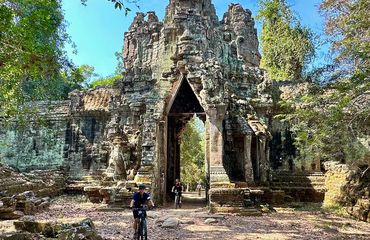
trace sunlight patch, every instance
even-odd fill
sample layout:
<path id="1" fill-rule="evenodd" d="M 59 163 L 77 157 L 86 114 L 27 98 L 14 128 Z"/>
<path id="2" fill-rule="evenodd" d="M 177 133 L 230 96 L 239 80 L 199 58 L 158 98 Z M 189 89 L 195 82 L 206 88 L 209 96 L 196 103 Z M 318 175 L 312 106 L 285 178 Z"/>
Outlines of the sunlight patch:
<path id="1" fill-rule="evenodd" d="M 191 225 L 184 228 L 185 229 L 194 232 L 229 232 L 232 231 L 228 228 L 224 226 L 220 226 L 202 225 Z"/>

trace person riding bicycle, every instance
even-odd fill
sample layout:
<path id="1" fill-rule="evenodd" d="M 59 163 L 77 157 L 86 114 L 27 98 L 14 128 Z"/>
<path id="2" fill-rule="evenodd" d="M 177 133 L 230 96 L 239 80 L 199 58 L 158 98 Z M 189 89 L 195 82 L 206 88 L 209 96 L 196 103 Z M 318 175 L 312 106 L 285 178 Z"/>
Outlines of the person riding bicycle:
<path id="1" fill-rule="evenodd" d="M 138 212 L 138 208 L 143 207 L 143 205 L 146 205 L 148 201 L 149 201 L 152 206 L 153 207 L 154 207 L 154 203 L 153 202 L 150 198 L 150 194 L 144 190 L 146 189 L 146 188 L 144 184 L 140 184 L 138 187 L 138 192 L 135 192 L 131 201 L 130 206 L 133 210 L 134 221 L 133 223 L 134 233 L 134 237 L 136 237 L 138 232 L 138 225 L 139 219 Z"/>
<path id="2" fill-rule="evenodd" d="M 179 204 L 181 204 L 182 198 L 183 185 L 182 184 L 179 179 L 176 179 L 175 182 L 174 186 L 172 188 L 172 192 L 175 193 L 177 192 L 179 197 Z"/>

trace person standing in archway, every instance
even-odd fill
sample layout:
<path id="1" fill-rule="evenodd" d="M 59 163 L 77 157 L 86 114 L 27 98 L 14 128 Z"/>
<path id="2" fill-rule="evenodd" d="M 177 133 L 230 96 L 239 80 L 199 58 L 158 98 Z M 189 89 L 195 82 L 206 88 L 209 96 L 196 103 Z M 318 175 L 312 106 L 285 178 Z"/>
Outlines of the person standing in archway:
<path id="1" fill-rule="evenodd" d="M 201 191 L 202 187 L 201 180 L 199 180 L 197 184 L 196 191 L 198 192 L 198 196 L 201 196 Z"/>

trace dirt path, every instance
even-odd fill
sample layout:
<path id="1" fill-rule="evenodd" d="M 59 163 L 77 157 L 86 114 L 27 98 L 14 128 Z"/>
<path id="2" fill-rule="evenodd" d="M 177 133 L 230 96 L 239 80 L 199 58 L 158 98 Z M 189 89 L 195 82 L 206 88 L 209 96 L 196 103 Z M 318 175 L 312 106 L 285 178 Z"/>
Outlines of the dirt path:
<path id="1" fill-rule="evenodd" d="M 149 239 L 167 240 L 182 239 L 190 240 L 197 239 L 210 239 L 219 240 L 223 239 L 234 240 L 258 239 L 370 239 L 370 224 L 336 216 L 322 212 L 319 210 L 299 211 L 289 208 L 278 208 L 276 213 L 267 214 L 261 217 L 244 217 L 229 215 L 209 215 L 205 208 L 185 204 L 183 209 L 178 210 L 167 208 L 163 208 L 148 212 Z M 99 205 L 85 202 L 83 197 L 62 197 L 55 200 L 48 212 L 40 213 L 33 216 L 25 216 L 28 218 L 39 220 L 66 222 L 75 222 L 87 218 L 91 218 L 100 234 L 107 239 L 117 240 L 128 239 L 132 239 L 132 232 L 131 228 L 132 214 L 130 210 L 106 212 L 99 211 Z M 169 217 L 177 218 L 180 222 L 179 226 L 175 229 L 163 228 L 158 223 Z M 4 221 L 0 223 L 0 233 L 6 231 L 12 231 L 11 221 Z M 210 217 L 214 217 L 219 222 L 208 224 L 204 221 Z"/>

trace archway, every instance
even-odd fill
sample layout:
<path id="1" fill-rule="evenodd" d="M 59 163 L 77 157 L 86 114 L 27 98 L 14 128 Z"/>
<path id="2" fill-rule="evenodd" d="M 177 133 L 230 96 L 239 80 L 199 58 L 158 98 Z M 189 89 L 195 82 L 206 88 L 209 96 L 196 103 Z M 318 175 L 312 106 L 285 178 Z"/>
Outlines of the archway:
<path id="1" fill-rule="evenodd" d="M 181 133 L 185 127 L 188 122 L 193 118 L 194 114 L 204 123 L 206 119 L 205 111 L 204 110 L 194 92 L 187 80 L 184 78 L 177 89 L 177 91 L 174 95 L 169 108 L 167 119 L 167 149 L 166 180 L 166 192 L 168 198 L 172 186 L 176 178 L 181 178 L 180 169 L 180 141 Z"/>

